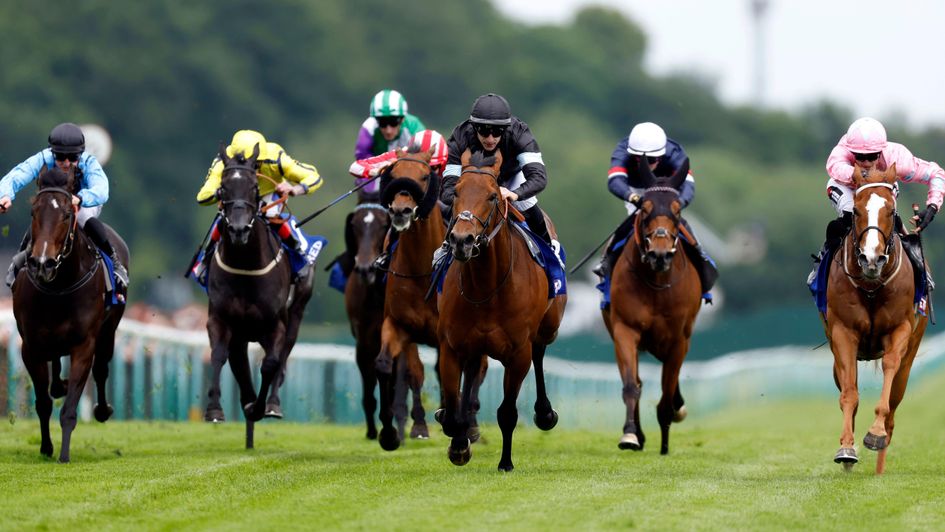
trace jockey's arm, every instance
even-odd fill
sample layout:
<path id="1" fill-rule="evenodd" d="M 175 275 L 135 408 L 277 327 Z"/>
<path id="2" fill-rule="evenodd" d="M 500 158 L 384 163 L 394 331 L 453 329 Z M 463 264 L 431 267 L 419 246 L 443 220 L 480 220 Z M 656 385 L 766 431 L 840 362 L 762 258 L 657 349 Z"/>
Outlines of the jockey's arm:
<path id="1" fill-rule="evenodd" d="M 546 188 L 548 180 L 540 149 L 538 144 L 527 125 L 522 123 L 523 129 L 517 133 L 514 139 L 514 145 L 517 152 L 516 159 L 523 173 L 525 180 L 516 190 L 512 191 L 518 196 L 517 200 L 525 200 L 537 195 Z M 513 131 L 514 127 L 509 127 L 509 133 Z"/>
<path id="2" fill-rule="evenodd" d="M 222 172 L 224 165 L 221 159 L 217 156 L 214 160 L 207 174 L 205 182 L 196 196 L 196 201 L 201 205 L 206 206 L 215 204 L 217 201 L 217 190 L 221 187 Z"/>
<path id="3" fill-rule="evenodd" d="M 83 164 L 82 170 L 84 182 L 77 194 L 81 199 L 81 205 L 84 207 L 92 207 L 105 204 L 109 198 L 109 185 L 107 177 L 101 165 L 94 156 L 88 155 L 80 160 Z"/>
<path id="4" fill-rule="evenodd" d="M 691 172 L 690 172 L 682 184 L 680 189 L 679 200 L 681 204 L 681 208 L 685 208 L 694 200 L 695 188 L 694 178 Z"/>
<path id="5" fill-rule="evenodd" d="M 7 173 L 0 181 L 0 198 L 7 198 L 11 201 L 15 199 L 16 193 L 29 183 L 37 178 L 45 162 L 44 151 L 40 151 L 19 164 Z"/>
<path id="6" fill-rule="evenodd" d="M 301 187 L 301 190 L 297 187 L 293 189 L 295 193 L 291 195 L 304 195 L 312 192 L 322 186 L 323 181 L 317 170 L 314 166 L 294 160 L 288 154 L 283 152 L 280 157 L 280 163 L 283 173 L 283 177 L 288 181 Z"/>
<path id="7" fill-rule="evenodd" d="M 349 172 L 353 177 L 364 179 L 374 177 L 397 159 L 396 151 L 392 150 L 380 155 L 364 159 L 360 159 L 352 163 L 349 168 Z"/>
<path id="8" fill-rule="evenodd" d="M 850 152 L 845 148 L 839 145 L 834 147 L 827 159 L 826 166 L 826 170 L 828 175 L 837 182 L 849 188 L 854 188 L 852 179 L 854 168 L 850 161 Z"/>
<path id="9" fill-rule="evenodd" d="M 889 158 L 888 165 L 895 163 L 898 178 L 904 182 L 911 183 L 915 182 L 926 184 L 929 188 L 926 205 L 934 205 L 937 209 L 941 208 L 945 194 L 945 171 L 936 163 L 916 157 L 904 146 L 900 144 L 890 143 L 888 150 Z"/>

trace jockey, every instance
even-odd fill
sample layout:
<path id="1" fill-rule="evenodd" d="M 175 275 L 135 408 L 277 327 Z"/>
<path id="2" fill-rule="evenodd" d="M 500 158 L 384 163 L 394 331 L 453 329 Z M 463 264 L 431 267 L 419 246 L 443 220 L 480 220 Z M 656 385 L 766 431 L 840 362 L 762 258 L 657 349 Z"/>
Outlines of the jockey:
<path id="1" fill-rule="evenodd" d="M 646 157 L 650 168 L 657 177 L 670 177 L 681 167 L 688 157 L 681 145 L 672 139 L 668 139 L 663 129 L 657 124 L 650 122 L 643 122 L 634 126 L 628 136 L 619 141 L 611 156 L 611 167 L 608 174 L 608 190 L 626 203 L 628 218 L 617 228 L 606 249 L 602 260 L 592 271 L 600 277 L 608 276 L 619 253 L 613 246 L 627 239 L 632 231 L 637 207 L 636 203 L 645 191 L 642 179 L 639 173 L 639 158 Z M 694 198 L 695 188 L 694 178 L 691 171 L 679 189 L 679 201 L 683 209 L 689 205 Z M 683 221 L 687 229 L 693 234 L 687 223 Z"/>
<path id="2" fill-rule="evenodd" d="M 898 179 L 903 182 L 916 182 L 925 184 L 929 188 L 925 209 L 911 219 L 917 225 L 916 232 L 921 232 L 931 223 L 941 206 L 945 192 L 945 172 L 938 164 L 915 157 L 903 144 L 888 142 L 885 129 L 880 122 L 872 118 L 864 117 L 853 122 L 846 133 L 832 150 L 826 162 L 826 169 L 829 176 L 827 183 L 827 195 L 839 215 L 828 223 L 825 242 L 821 251 L 815 258 L 814 268 L 808 278 L 808 286 L 812 284 L 816 276 L 819 262 L 841 244 L 843 238 L 853 225 L 854 192 L 852 178 L 855 164 L 867 171 L 872 168 L 883 171 L 895 163 Z M 898 195 L 898 182 L 894 191 Z"/>
<path id="3" fill-rule="evenodd" d="M 389 152 L 407 145 L 411 137 L 426 127 L 416 116 L 409 114 L 407 102 L 397 90 L 384 89 L 373 97 L 370 107 L 370 115 L 362 124 L 355 147 L 355 159 L 360 161 Z M 379 181 L 375 181 L 359 191 L 359 197 L 365 201 L 377 201 L 379 197 Z"/>
<path id="4" fill-rule="evenodd" d="M 424 129 L 413 135 L 408 146 L 411 151 L 422 152 L 433 150 L 430 163 L 430 170 L 438 176 L 442 176 L 448 157 L 447 143 L 439 132 L 429 129 Z M 360 184 L 363 180 L 374 178 L 390 165 L 397 160 L 396 148 L 377 156 L 355 161 L 350 166 L 349 171 L 356 179 L 356 184 Z M 334 260 L 340 265 L 345 278 L 349 275 L 354 266 L 356 250 L 348 248 Z M 386 269 L 389 257 L 387 251 L 389 244 L 396 240 L 398 233 L 393 232 L 384 252 L 376 259 L 375 264 L 377 268 Z M 379 191 L 374 194 L 375 202 L 379 200 Z M 368 200 L 363 197 L 361 203 Z"/>
<path id="5" fill-rule="evenodd" d="M 111 258 L 118 283 L 126 289 L 129 281 L 127 270 L 118 259 L 112 246 L 107 237 L 106 227 L 98 218 L 109 197 L 109 183 L 103 168 L 94 156 L 85 152 L 85 139 L 82 130 L 74 123 L 62 123 L 53 128 L 48 138 L 48 148 L 37 153 L 15 167 L 0 180 L 0 212 L 6 212 L 11 206 L 17 192 L 39 176 L 42 169 L 58 167 L 64 171 L 74 168 L 79 190 L 72 199 L 73 205 L 80 206 L 77 215 L 77 221 L 96 246 Z M 18 251 L 14 256 L 6 277 L 7 287 L 12 285 L 20 268 L 25 264 L 29 251 L 30 231 L 29 227 Z"/>
<path id="6" fill-rule="evenodd" d="M 558 243 L 552 240 L 546 225 L 543 212 L 537 205 L 537 196 L 547 185 L 547 176 L 540 149 L 527 124 L 512 114 L 507 100 L 498 94 L 490 93 L 478 97 L 473 104 L 469 118 L 455 128 L 448 142 L 449 158 L 445 169 L 441 201 L 448 206 L 452 206 L 455 196 L 455 188 L 461 174 L 461 157 L 468 148 L 490 152 L 501 151 L 503 161 L 498 178 L 502 200 L 508 200 L 523 214 L 530 229 L 558 252 Z M 437 251 L 437 258 L 443 254 L 447 246 L 444 241 L 444 247 Z"/>
<path id="7" fill-rule="evenodd" d="M 283 195 L 296 196 L 310 194 L 324 183 L 314 166 L 297 161 L 290 157 L 280 145 L 266 140 L 261 133 L 251 130 L 240 130 L 235 133 L 230 144 L 226 149 L 227 156 L 233 157 L 240 153 L 248 159 L 258 144 L 259 155 L 256 161 L 257 171 L 261 178 L 258 183 L 260 200 L 264 203 L 273 202 Z M 266 211 L 265 215 L 273 224 L 273 229 L 288 248 L 304 258 L 308 252 L 308 241 L 297 225 L 297 220 L 294 215 L 281 212 L 283 207 L 277 206 Z M 196 196 L 197 203 L 204 206 L 215 205 L 218 201 L 218 191 L 221 185 L 224 164 L 218 155 L 210 167 L 204 184 Z M 198 280 L 204 280 L 209 265 L 209 261 L 221 236 L 217 224 L 219 220 L 219 214 L 214 221 L 206 251 L 199 263 L 193 266 L 193 273 Z M 298 278 L 305 277 L 308 267 L 298 273 Z"/>

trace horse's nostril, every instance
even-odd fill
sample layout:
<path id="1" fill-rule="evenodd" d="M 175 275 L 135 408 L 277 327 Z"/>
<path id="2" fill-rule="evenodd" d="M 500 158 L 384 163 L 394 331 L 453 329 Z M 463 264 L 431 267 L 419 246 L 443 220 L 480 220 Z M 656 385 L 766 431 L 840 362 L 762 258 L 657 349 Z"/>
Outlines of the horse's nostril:
<path id="1" fill-rule="evenodd" d="M 50 269 L 54 268 L 56 264 L 55 260 L 51 259 L 47 259 L 44 263 L 44 267 L 48 269 Z"/>

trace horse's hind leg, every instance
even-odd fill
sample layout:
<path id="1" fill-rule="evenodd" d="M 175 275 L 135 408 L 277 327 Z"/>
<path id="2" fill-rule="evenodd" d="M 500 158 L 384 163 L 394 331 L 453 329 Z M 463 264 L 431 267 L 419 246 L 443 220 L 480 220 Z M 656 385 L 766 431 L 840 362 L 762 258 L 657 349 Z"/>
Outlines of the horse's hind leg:
<path id="1" fill-rule="evenodd" d="M 108 322 L 104 326 L 108 329 L 103 329 L 96 343 L 96 352 L 92 370 L 97 390 L 97 403 L 93 409 L 95 419 L 100 422 L 105 422 L 110 418 L 114 411 L 110 404 L 108 403 L 106 393 L 106 384 L 109 373 L 109 364 L 113 356 L 115 336 L 115 330 L 108 327 Z"/>
<path id="2" fill-rule="evenodd" d="M 281 368 L 273 382 L 271 390 L 266 402 L 265 417 L 282 419 L 283 414 L 279 392 L 284 382 L 287 369 L 287 361 L 293 348 L 296 343 L 305 306 L 311 296 L 311 285 L 307 290 L 307 298 L 300 290 L 297 294 L 297 298 L 290 309 L 290 318 L 286 328 L 286 333 L 281 355 Z M 310 285 L 313 280 L 314 275 L 308 275 L 307 279 Z"/>
<path id="3" fill-rule="evenodd" d="M 94 357 L 94 350 L 95 338 L 90 335 L 83 344 L 77 347 L 72 354 L 70 366 L 70 372 L 66 397 L 60 413 L 60 423 L 62 431 L 62 441 L 60 452 L 59 462 L 67 464 L 70 460 L 70 446 L 72 433 L 77 423 L 77 409 L 79 400 L 84 389 L 89 375 Z"/>
<path id="4" fill-rule="evenodd" d="M 207 396 L 208 400 L 205 415 L 205 421 L 216 423 L 225 421 L 225 416 L 220 402 L 221 396 L 220 382 L 222 369 L 228 358 L 227 350 L 231 337 L 231 333 L 224 324 L 211 313 L 208 325 L 208 331 L 211 348 L 211 381 Z"/>
<path id="5" fill-rule="evenodd" d="M 240 391 L 240 405 L 245 411 L 248 405 L 253 405 L 257 398 L 253 385 L 248 354 L 248 341 L 232 338 L 228 346 L 230 365 L 231 369 Z M 246 414 L 246 435 L 245 448 L 250 449 L 254 448 L 254 420 Z"/>
<path id="6" fill-rule="evenodd" d="M 258 393 L 255 401 L 248 407 L 244 406 L 244 413 L 248 420 L 259 421 L 265 416 L 265 403 L 270 387 L 283 367 L 282 350 L 284 344 L 286 327 L 284 323 L 277 322 L 272 334 L 260 342 L 265 354 L 260 368 L 261 376 Z"/>
<path id="7" fill-rule="evenodd" d="M 839 402 L 843 417 L 843 422 L 839 449 L 834 458 L 835 463 L 842 463 L 846 469 L 859 461 L 854 446 L 854 422 L 859 400 L 857 380 L 856 352 L 858 345 L 855 335 L 847 328 L 836 325 L 831 328 L 831 345 L 834 355 L 834 379 L 840 392 Z"/>
<path id="8" fill-rule="evenodd" d="M 409 437 L 416 439 L 429 439 L 429 431 L 425 419 L 425 411 L 422 402 L 422 389 L 425 378 L 425 370 L 422 362 L 419 356 L 417 345 L 415 343 L 407 350 L 405 359 L 407 370 L 407 380 L 410 389 L 412 401 L 411 417 L 413 424 Z"/>
<path id="9" fill-rule="evenodd" d="M 512 441 L 513 434 L 518 418 L 516 403 L 522 384 L 531 364 L 530 355 L 531 346 L 526 344 L 517 352 L 512 355 L 505 366 L 504 391 L 503 400 L 497 411 L 497 420 L 501 430 L 503 438 L 501 458 L 498 466 L 499 470 L 508 472 L 514 469 L 511 457 Z"/>
<path id="10" fill-rule="evenodd" d="M 555 427 L 558 421 L 558 414 L 552 407 L 551 403 L 547 396 L 543 366 L 543 360 L 547 346 L 535 342 L 532 347 L 532 361 L 534 366 L 535 374 L 537 397 L 534 406 L 535 410 L 534 421 L 536 426 L 543 431 L 548 431 Z"/>
<path id="11" fill-rule="evenodd" d="M 676 391 L 674 395 L 673 402 L 674 415 L 673 416 L 673 422 L 681 422 L 687 417 L 687 410 L 685 407 L 685 401 L 681 394 L 679 384 L 677 380 Z"/>
<path id="12" fill-rule="evenodd" d="M 49 365 L 44 361 L 36 362 L 37 355 L 24 343 L 21 350 L 22 358 L 33 384 L 36 411 L 40 422 L 41 436 L 40 453 L 50 458 L 53 453 L 53 445 L 51 441 L 49 424 L 53 403 L 49 393 Z"/>
<path id="13" fill-rule="evenodd" d="M 356 359 L 362 380 L 362 402 L 367 428 L 366 438 L 371 439 L 377 439 L 377 430 L 374 416 L 377 406 L 377 402 L 374 395 L 377 384 L 377 378 L 375 374 L 374 361 L 379 348 L 376 342 L 358 338 L 356 348 Z"/>
<path id="14" fill-rule="evenodd" d="M 393 401 L 391 405 L 393 420 L 396 424 L 398 439 L 402 442 L 405 436 L 407 417 L 407 400 L 410 389 L 406 356 L 399 356 L 394 361 L 394 382 Z"/>
<path id="15" fill-rule="evenodd" d="M 62 379 L 61 375 L 62 369 L 61 357 L 54 357 L 52 361 L 51 381 L 50 388 L 50 395 L 55 399 L 64 397 L 66 394 L 67 380 Z"/>
<path id="16" fill-rule="evenodd" d="M 674 407 L 674 401 L 678 391 L 678 379 L 682 363 L 688 349 L 689 341 L 686 339 L 676 342 L 674 351 L 667 356 L 663 363 L 661 380 L 662 392 L 661 398 L 657 406 L 657 416 L 661 431 L 661 443 L 660 454 L 668 454 L 669 447 L 668 443 L 669 437 L 670 425 L 674 419 L 676 411 Z"/>

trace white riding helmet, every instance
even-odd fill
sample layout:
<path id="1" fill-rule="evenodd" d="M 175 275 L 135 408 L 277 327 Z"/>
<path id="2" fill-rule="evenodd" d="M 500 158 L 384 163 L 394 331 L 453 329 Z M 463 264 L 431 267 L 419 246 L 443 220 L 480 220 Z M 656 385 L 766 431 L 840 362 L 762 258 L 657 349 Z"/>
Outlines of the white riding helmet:
<path id="1" fill-rule="evenodd" d="M 663 129 L 657 124 L 650 122 L 646 122 L 635 125 L 630 133 L 628 140 L 628 150 L 629 154 L 656 157 L 664 155 L 666 150 L 667 137 Z"/>

